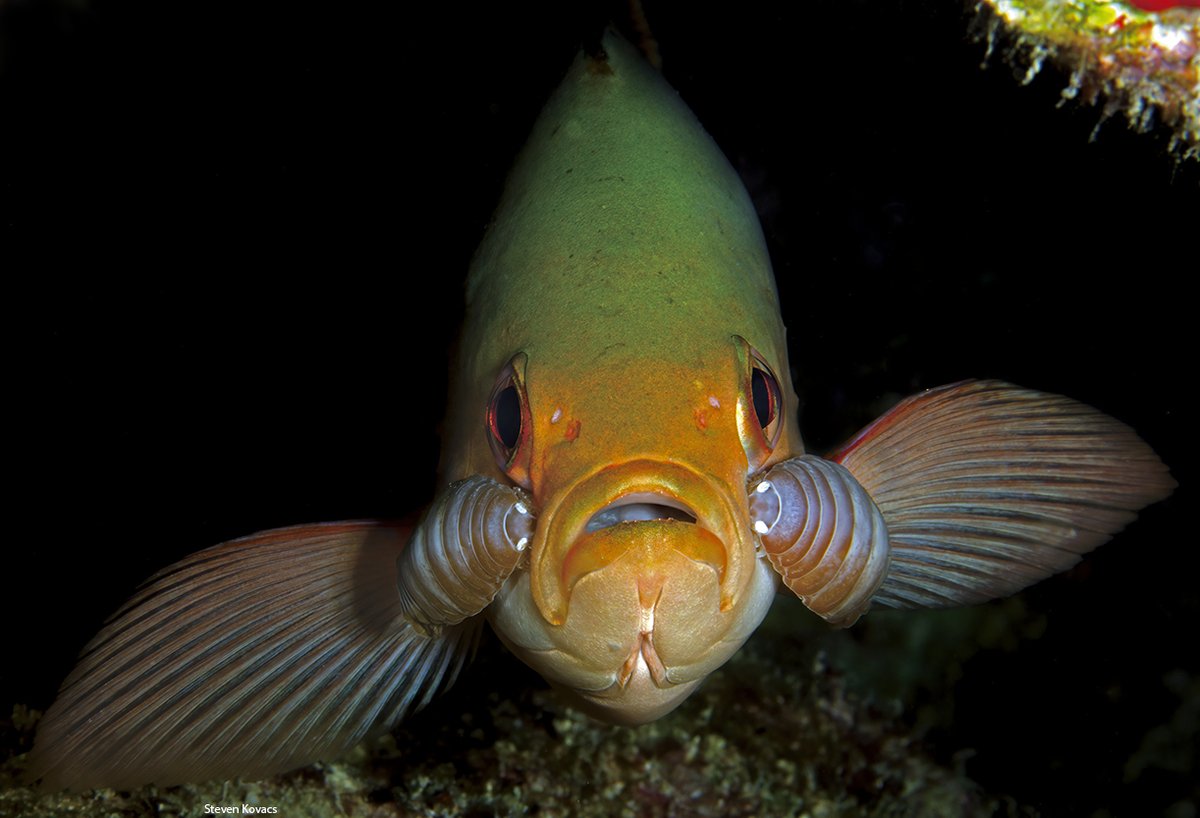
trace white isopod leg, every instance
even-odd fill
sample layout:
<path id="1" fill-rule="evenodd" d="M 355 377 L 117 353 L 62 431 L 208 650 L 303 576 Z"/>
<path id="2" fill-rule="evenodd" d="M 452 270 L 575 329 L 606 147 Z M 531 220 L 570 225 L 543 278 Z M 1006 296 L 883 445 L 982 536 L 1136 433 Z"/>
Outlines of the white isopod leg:
<path id="1" fill-rule="evenodd" d="M 804 455 L 776 464 L 766 474 L 751 481 L 749 505 L 754 527 L 761 539 L 766 556 L 786 584 L 810 609 L 833 624 L 847 626 L 868 610 L 871 597 L 887 574 L 889 549 L 888 532 L 881 513 L 863 487 L 843 466 L 815 456 Z"/>
<path id="2" fill-rule="evenodd" d="M 444 626 L 456 624 L 480 612 L 489 605 L 504 582 L 514 571 L 534 532 L 535 520 L 528 494 L 519 489 L 476 475 L 451 485 L 437 497 L 420 522 L 404 550 L 397 559 L 398 587 L 403 613 L 417 628 L 427 633 L 434 633 Z"/>

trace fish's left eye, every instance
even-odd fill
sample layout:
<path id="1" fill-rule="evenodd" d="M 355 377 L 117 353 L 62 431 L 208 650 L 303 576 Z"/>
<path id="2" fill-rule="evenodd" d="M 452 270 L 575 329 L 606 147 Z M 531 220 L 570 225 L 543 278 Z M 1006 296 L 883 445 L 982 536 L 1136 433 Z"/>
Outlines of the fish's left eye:
<path id="1" fill-rule="evenodd" d="M 761 366 L 756 363 L 751 374 L 752 399 L 755 411 L 760 427 L 765 430 L 779 417 L 780 395 L 779 387 L 774 375 L 765 366 Z"/>
<path id="2" fill-rule="evenodd" d="M 738 426 L 739 434 L 751 468 L 761 467 L 768 460 L 778 444 L 785 418 L 784 392 L 772 368 L 761 354 L 743 338 L 735 337 L 740 347 L 739 357 L 742 370 L 741 394 L 738 401 Z"/>
<path id="3" fill-rule="evenodd" d="M 762 434 L 762 442 L 768 450 L 773 450 L 777 444 L 782 425 L 783 404 L 781 387 L 773 371 L 759 352 L 750 347 L 750 397 L 756 419 Z"/>
<path id="4" fill-rule="evenodd" d="M 501 372 L 490 395 L 485 416 L 485 427 L 489 442 L 499 467 L 515 482 L 524 487 L 529 488 L 528 462 L 529 456 L 530 416 L 522 378 L 524 370 L 525 354 L 518 354 Z"/>

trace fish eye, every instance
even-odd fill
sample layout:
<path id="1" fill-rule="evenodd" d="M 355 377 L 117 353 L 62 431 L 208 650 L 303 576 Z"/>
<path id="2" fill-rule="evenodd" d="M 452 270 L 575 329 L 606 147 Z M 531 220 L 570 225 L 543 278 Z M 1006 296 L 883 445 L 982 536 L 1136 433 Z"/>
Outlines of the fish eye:
<path id="1" fill-rule="evenodd" d="M 765 430 L 778 418 L 780 400 L 778 384 L 773 374 L 767 369 L 757 364 L 753 368 L 751 378 L 752 398 L 755 411 L 760 427 Z"/>
<path id="2" fill-rule="evenodd" d="M 762 442 L 768 450 L 773 450 L 777 443 L 782 426 L 783 407 L 782 392 L 779 382 L 772 369 L 758 351 L 750 347 L 750 398 L 758 424 L 762 434 Z"/>
<path id="3" fill-rule="evenodd" d="M 520 400 L 516 386 L 511 382 L 493 396 L 488 418 L 488 425 L 493 438 L 497 442 L 509 453 L 518 444 L 521 427 L 521 417 Z"/>
<path id="4" fill-rule="evenodd" d="M 738 403 L 738 431 L 751 468 L 758 468 L 767 461 L 778 444 L 785 418 L 784 394 L 778 378 L 762 354 L 741 337 L 735 336 L 739 351 L 738 355 L 743 378 Z"/>
<path id="5" fill-rule="evenodd" d="M 528 468 L 531 426 L 529 410 L 522 378 L 525 364 L 525 354 L 516 356 L 501 372 L 490 395 L 485 415 L 485 426 L 489 442 L 498 465 L 513 481 L 527 488 L 529 484 Z"/>

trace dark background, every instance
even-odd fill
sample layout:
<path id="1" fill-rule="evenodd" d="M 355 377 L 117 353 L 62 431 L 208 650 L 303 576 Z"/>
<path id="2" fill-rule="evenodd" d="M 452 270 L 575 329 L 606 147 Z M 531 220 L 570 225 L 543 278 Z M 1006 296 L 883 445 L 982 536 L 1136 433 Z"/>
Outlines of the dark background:
<path id="1" fill-rule="evenodd" d="M 462 277 L 516 150 L 581 39 L 579 15 L 557 3 L 457 5 L 414 10 L 389 4 L 9 3 L 0 6 L 0 308 L 4 313 L 7 505 L 4 608 L 9 652 L 0 665 L 0 701 L 46 707 L 77 651 L 142 578 L 186 553 L 258 529 L 316 520 L 400 516 L 421 506 L 432 492 L 450 349 L 458 327 Z M 875 0 L 832 4 L 734 4 L 714 13 L 677 1 L 647 4 L 671 80 L 743 174 L 759 208 L 774 258 L 811 448 L 828 449 L 901 394 L 967 377 L 997 377 L 1079 398 L 1132 424 L 1168 462 L 1183 488 L 1078 569 L 1027 592 L 1027 605 L 1048 618 L 1046 634 L 1014 654 L 992 653 L 954 689 L 956 720 L 932 748 L 947 759 L 964 746 L 977 751 L 966 771 L 989 791 L 1011 794 L 1049 814 L 1156 814 L 1194 788 L 1195 732 L 1182 732 L 1179 770 L 1123 781 L 1125 759 L 1181 705 L 1163 681 L 1175 669 L 1196 688 L 1197 546 L 1183 530 L 1194 470 L 1184 442 L 1195 376 L 1192 295 L 1200 217 L 1200 163 L 1177 164 L 1165 151 L 1166 134 L 1134 135 L 1114 118 L 1089 142 L 1099 110 L 1056 103 L 1067 74 L 1049 68 L 1027 88 L 999 54 L 981 71 L 984 46 L 960 3 Z"/>

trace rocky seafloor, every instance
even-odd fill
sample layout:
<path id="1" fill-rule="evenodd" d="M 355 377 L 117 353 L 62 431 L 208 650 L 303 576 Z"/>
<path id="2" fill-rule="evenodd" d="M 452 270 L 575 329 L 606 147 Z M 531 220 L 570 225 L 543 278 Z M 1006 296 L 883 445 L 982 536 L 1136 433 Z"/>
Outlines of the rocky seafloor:
<path id="1" fill-rule="evenodd" d="M 820 625 L 796 605 L 783 604 L 748 645 L 674 714 L 645 726 L 629 728 L 602 725 L 561 703 L 539 678 L 490 643 L 454 690 L 394 733 L 359 747 L 348 758 L 259 782 L 234 782 L 166 788 L 41 795 L 19 784 L 34 717 L 22 709 L 4 732 L 6 760 L 0 781 L 0 814 L 16 816 L 202 816 L 208 806 L 276 806 L 279 815 L 412 816 L 568 815 L 677 816 L 934 816 L 1032 814 L 1010 799 L 986 792 L 962 773 L 961 764 L 940 762 L 922 745 L 920 724 L 908 721 L 899 700 L 873 703 L 850 689 L 836 645 L 842 635 L 820 636 Z M 815 642 L 796 638 L 810 632 Z"/>
<path id="2" fill-rule="evenodd" d="M 490 640 L 453 690 L 393 733 L 360 746 L 346 758 L 257 782 L 238 781 L 140 790 L 41 794 L 21 781 L 37 715 L 18 704 L 2 730 L 4 762 L 0 767 L 0 816 L 203 816 L 217 807 L 275 807 L 281 816 L 716 816 L 1052 816 L 1089 801 L 1086 793 L 1033 796 L 1023 770 L 1039 770 L 1039 745 L 1056 745 L 1069 730 L 1075 716 L 1064 712 L 1062 725 L 1048 724 L 1044 735 L 1028 735 L 1024 724 L 1012 722 L 1013 746 L 1030 752 L 1008 760 L 1009 780 L 982 784 L 971 777 L 975 756 L 1005 759 L 1008 746 L 983 734 L 981 747 L 956 746 L 955 717 L 972 706 L 952 692 L 984 684 L 985 694 L 1023 696 L 1010 679 L 1048 672 L 1035 649 L 1049 628 L 1046 616 L 1019 598 L 955 612 L 875 613 L 852 631 L 832 631 L 791 600 L 782 600 L 750 642 L 677 711 L 654 723 L 631 729 L 600 724 L 563 704 L 543 681 Z M 1125 757 L 1109 758 L 1114 785 L 1136 793 L 1136 784 L 1179 784 L 1194 767 L 1200 689 L 1185 672 L 1162 680 L 1179 699 L 1172 718 L 1120 743 L 1135 749 Z M 1079 775 L 1060 762 L 1043 783 L 1048 791 L 1074 787 Z M 1195 800 L 1186 797 L 1144 813 L 1186 818 L 1195 815 Z M 1082 765 L 1104 765 L 1104 748 L 1077 746 L 1069 750 Z M 1117 709 L 1092 714 L 1099 725 L 1112 718 L 1111 734 L 1121 732 Z M 1125 814 L 1121 804 L 1088 812 L 1097 818 Z M 997 666 L 1015 669 L 992 680 L 1000 690 L 986 690 Z M 1078 709 L 1089 707 L 1084 691 Z"/>

